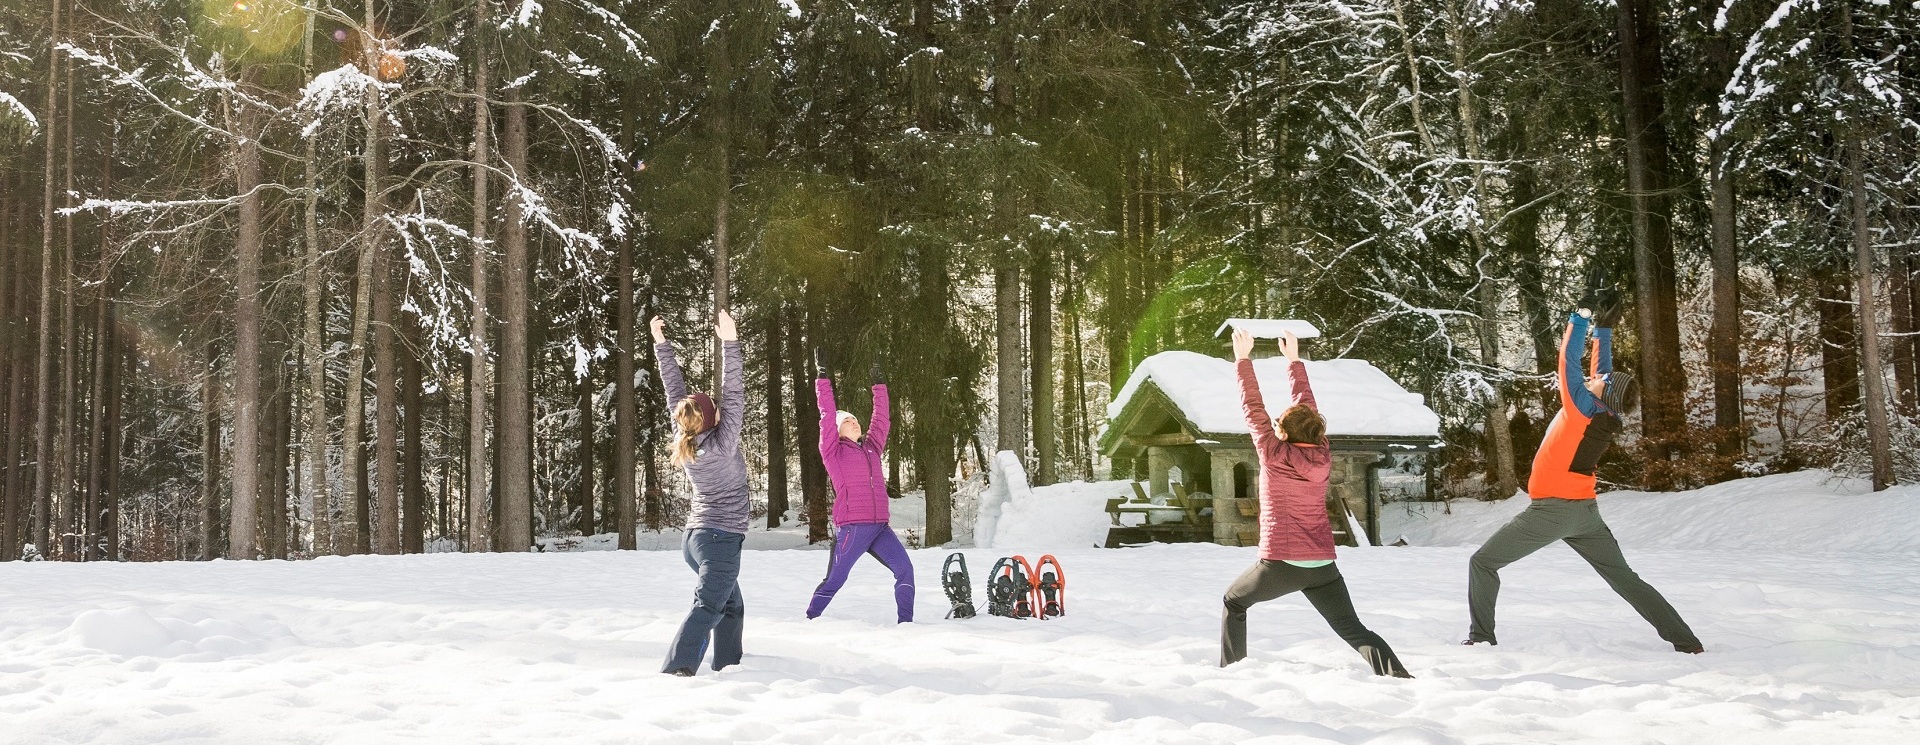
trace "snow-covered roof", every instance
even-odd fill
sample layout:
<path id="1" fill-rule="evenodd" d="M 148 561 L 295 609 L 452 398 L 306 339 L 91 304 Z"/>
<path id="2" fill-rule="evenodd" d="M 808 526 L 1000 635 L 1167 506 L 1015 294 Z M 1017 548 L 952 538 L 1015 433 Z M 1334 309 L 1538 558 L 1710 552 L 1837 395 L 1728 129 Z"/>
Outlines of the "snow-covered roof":
<path id="1" fill-rule="evenodd" d="M 1423 395 L 1408 391 L 1368 361 L 1353 359 L 1304 361 L 1321 414 L 1326 418 L 1329 437 L 1435 438 L 1439 436 L 1440 416 L 1425 404 Z M 1182 416 L 1203 434 L 1245 434 L 1249 432 L 1242 414 L 1234 366 L 1229 360 L 1187 351 L 1166 351 L 1142 361 L 1108 407 L 1108 419 L 1116 419 L 1149 380 L 1179 409 Z M 1270 413 L 1277 416 L 1290 402 L 1286 371 L 1287 359 L 1277 357 L 1253 361 L 1262 393 Z"/>
<path id="2" fill-rule="evenodd" d="M 1310 339 L 1320 337 L 1320 331 L 1309 321 L 1294 319 L 1259 319 L 1229 318 L 1224 321 L 1214 334 L 1215 338 L 1228 335 L 1231 329 L 1246 329 L 1256 338 L 1265 339 L 1276 339 L 1281 337 L 1283 331 L 1292 331 L 1297 338 Z"/>

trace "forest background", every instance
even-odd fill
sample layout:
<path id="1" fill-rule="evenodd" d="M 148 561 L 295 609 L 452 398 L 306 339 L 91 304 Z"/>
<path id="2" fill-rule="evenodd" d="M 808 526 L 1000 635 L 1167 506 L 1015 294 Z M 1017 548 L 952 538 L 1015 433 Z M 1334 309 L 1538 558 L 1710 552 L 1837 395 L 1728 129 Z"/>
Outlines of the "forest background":
<path id="1" fill-rule="evenodd" d="M 1670 491 L 1747 475 L 1820 467 L 1886 484 L 1920 480 L 1915 314 L 1920 226 L 1920 3 L 1909 0 L 970 0 L 122 0 L 4 0 L 0 24 L 0 559 L 134 560 L 529 549 L 536 537 L 618 533 L 622 548 L 684 516 L 688 488 L 664 462 L 667 419 L 642 324 L 658 313 L 697 377 L 712 379 L 716 307 L 740 317 L 749 373 L 747 448 L 763 525 L 797 517 L 822 539 L 831 495 L 816 452 L 810 348 L 832 349 L 842 402 L 864 414 L 868 366 L 885 369 L 895 402 L 889 485 L 926 492 L 928 545 L 950 542 L 955 484 L 1000 449 L 1017 452 L 1037 483 L 1132 474 L 1093 449 L 1110 398 L 1144 357 L 1168 348 L 1222 353 L 1212 332 L 1225 316 L 1307 318 L 1325 331 L 1314 355 L 1365 357 L 1420 394 L 1443 416 L 1445 446 L 1426 460 L 1431 496 L 1495 498 L 1513 494 L 1556 399 L 1551 373 L 1564 319 L 1596 269 L 1616 278 L 1629 299 L 1619 356 L 1645 388 L 1630 447 L 1616 448 L 1602 474 L 1608 484 Z"/>

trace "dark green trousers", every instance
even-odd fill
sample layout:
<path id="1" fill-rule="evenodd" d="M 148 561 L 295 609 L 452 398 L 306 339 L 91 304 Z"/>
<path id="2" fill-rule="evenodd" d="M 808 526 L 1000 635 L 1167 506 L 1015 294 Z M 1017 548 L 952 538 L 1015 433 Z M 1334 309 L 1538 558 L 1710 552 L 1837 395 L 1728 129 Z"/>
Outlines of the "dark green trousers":
<path id="1" fill-rule="evenodd" d="M 1554 542 L 1563 540 L 1601 575 L 1604 581 L 1656 629 L 1660 637 L 1679 648 L 1699 646 L 1700 642 L 1669 602 L 1627 565 L 1618 543 L 1598 512 L 1597 499 L 1574 500 L 1543 498 L 1532 500 L 1530 506 L 1495 533 L 1471 558 L 1469 584 L 1471 622 L 1470 641 L 1495 642 L 1495 607 L 1500 585 L 1498 570 Z"/>

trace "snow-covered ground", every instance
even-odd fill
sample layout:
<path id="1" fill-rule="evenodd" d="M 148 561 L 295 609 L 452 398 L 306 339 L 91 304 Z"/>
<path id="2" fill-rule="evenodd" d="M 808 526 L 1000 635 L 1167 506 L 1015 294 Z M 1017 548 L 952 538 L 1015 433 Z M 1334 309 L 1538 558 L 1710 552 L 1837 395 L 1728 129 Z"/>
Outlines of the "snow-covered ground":
<path id="1" fill-rule="evenodd" d="M 966 551 L 978 585 L 993 557 L 1010 552 L 1060 554 L 1069 576 L 1069 616 L 1054 621 L 944 620 L 936 549 L 912 552 L 921 586 L 917 624 L 894 626 L 885 571 L 866 562 L 822 619 L 807 622 L 800 613 L 827 560 L 823 551 L 751 550 L 745 557 L 748 656 L 740 667 L 683 680 L 658 674 L 663 647 L 690 602 L 692 576 L 674 551 L 328 558 L 304 562 L 129 564 L 0 564 L 0 743 L 225 743 L 1006 742 L 1010 741 L 1360 743 L 1909 743 L 1920 728 L 1920 568 L 1909 515 L 1920 489 L 1884 498 L 1810 494 L 1799 510 L 1767 494 L 1834 489 L 1809 476 L 1805 483 L 1758 480 L 1684 495 L 1602 496 L 1636 567 L 1671 598 L 1709 647 L 1705 656 L 1676 655 L 1569 551 L 1554 547 L 1507 569 L 1499 648 L 1463 648 L 1466 545 L 1406 547 L 1342 549 L 1340 562 L 1364 619 L 1394 644 L 1418 680 L 1375 679 L 1298 596 L 1259 606 L 1252 613 L 1251 658 L 1228 669 L 1216 668 L 1219 593 L 1254 557 L 1253 549 L 1189 545 L 1113 550 L 1042 544 Z M 1749 541 L 1736 529 L 1655 536 L 1638 530 L 1634 499 L 1684 501 L 1755 501 L 1767 517 L 1801 529 Z M 1428 538 L 1487 530 L 1518 504 L 1454 505 L 1454 515 L 1427 519 Z M 1862 535 L 1834 551 L 1808 551 L 1831 525 Z"/>

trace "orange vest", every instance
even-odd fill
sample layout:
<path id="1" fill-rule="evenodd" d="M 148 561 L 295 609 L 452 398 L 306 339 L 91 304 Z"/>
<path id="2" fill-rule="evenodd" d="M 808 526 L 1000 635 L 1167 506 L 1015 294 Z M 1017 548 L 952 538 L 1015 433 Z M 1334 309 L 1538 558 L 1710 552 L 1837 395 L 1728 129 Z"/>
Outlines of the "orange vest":
<path id="1" fill-rule="evenodd" d="M 1582 383 L 1566 379 L 1566 355 L 1573 329 L 1570 323 L 1563 335 L 1557 372 L 1562 408 L 1551 421 L 1533 461 L 1527 489 L 1531 498 L 1592 499 L 1596 497 L 1596 477 L 1589 473 L 1579 473 L 1572 470 L 1575 455 L 1593 420 L 1581 412 L 1569 392 L 1568 386 Z M 1589 362 L 1597 365 L 1597 352 Z"/>

